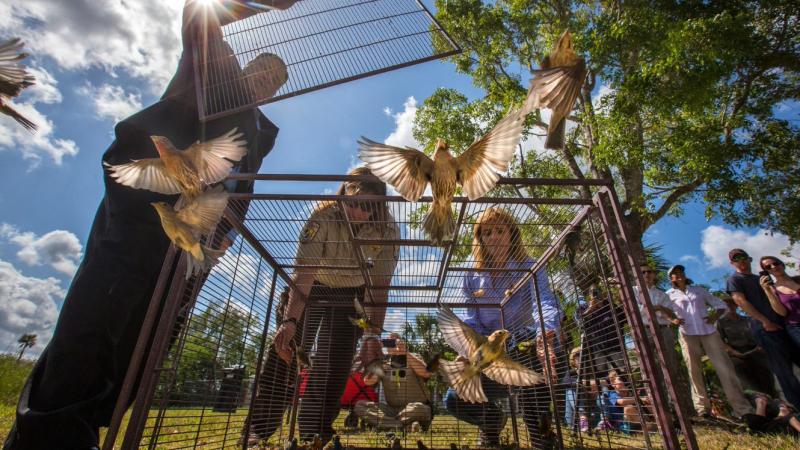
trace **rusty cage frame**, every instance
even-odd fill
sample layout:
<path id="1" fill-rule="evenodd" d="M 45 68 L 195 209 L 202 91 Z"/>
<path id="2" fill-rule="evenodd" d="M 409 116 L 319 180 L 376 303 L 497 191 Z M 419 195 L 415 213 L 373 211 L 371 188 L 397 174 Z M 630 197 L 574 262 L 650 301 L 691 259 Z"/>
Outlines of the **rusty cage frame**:
<path id="1" fill-rule="evenodd" d="M 279 288 L 294 288 L 291 246 L 298 242 L 263 239 L 261 227 L 286 226 L 290 218 L 286 206 L 298 201 L 310 206 L 321 201 L 342 202 L 344 196 L 329 194 L 252 193 L 232 195 L 224 221 L 239 234 L 231 248 L 237 249 L 235 268 L 213 268 L 209 280 L 218 271 L 234 272 L 218 296 L 226 299 L 225 312 L 231 307 L 230 297 L 239 295 L 251 310 L 246 322 L 248 333 L 236 339 L 251 339 L 253 356 L 257 362 L 252 389 L 239 397 L 248 414 L 214 424 L 221 440 L 201 440 L 204 415 L 210 403 L 208 390 L 222 389 L 213 386 L 205 390 L 199 421 L 182 443 L 164 447 L 165 417 L 168 413 L 170 388 L 176 384 L 177 369 L 195 318 L 191 313 L 207 290 L 219 288 L 202 278 L 184 279 L 186 257 L 171 247 L 167 254 L 103 447 L 110 450 L 120 443 L 122 448 L 246 448 L 250 409 L 257 390 L 269 334 L 276 330 L 275 312 Z M 558 220 L 548 225 L 554 229 L 538 243 L 537 261 L 518 278 L 511 291 L 517 291 L 529 280 L 539 299 L 537 273 L 563 258 L 565 242 L 571 230 L 583 226 L 591 240 L 584 265 L 600 269 L 600 281 L 610 293 L 609 280 L 618 279 L 619 299 L 626 324 L 614 322 L 613 338 L 625 346 L 621 364 L 630 375 L 629 382 L 634 392 L 647 392 L 653 407 L 653 422 L 660 432 L 653 434 L 644 427 L 639 445 L 649 448 L 680 449 L 682 443 L 690 450 L 699 448 L 686 412 L 678 407 L 674 368 L 665 366 L 662 340 L 647 337 L 659 335 L 650 319 L 648 330 L 637 305 L 635 289 L 645 293 L 644 317 L 655 317 L 638 266 L 630 254 L 620 206 L 612 184 L 609 180 L 570 179 L 501 178 L 491 195 L 474 201 L 459 197 L 454 198 L 457 221 L 456 236 L 445 244 L 428 277 L 436 283 L 372 286 L 359 246 L 376 242 L 354 238 L 352 243 L 367 284 L 367 302 L 371 292 L 382 289 L 411 293 L 428 292 L 427 301 L 390 298 L 387 308 L 435 308 L 441 305 L 459 306 L 446 293 L 453 287 L 448 278 L 476 271 L 452 260 L 460 245 L 459 233 L 468 227 L 471 211 L 491 205 L 526 208 L 543 205 L 564 209 Z M 312 182 L 356 181 L 372 178 L 363 176 L 321 175 L 234 174 L 231 179 L 259 182 L 289 182 L 302 186 Z M 614 448 L 622 444 L 599 436 L 590 442 L 555 420 L 556 448 Z M 248 275 L 248 287 L 236 286 L 240 258 L 247 257 L 257 265 L 257 271 Z M 379 244 L 430 249 L 428 239 L 408 235 L 398 240 Z M 509 401 L 514 445 L 524 447 L 514 403 Z M 358 195 L 354 199 L 411 205 L 398 196 Z M 547 384 L 554 416 L 560 417 L 561 404 L 552 382 Z M 567 194 L 559 196 L 520 196 L 522 188 L 535 195 L 551 188 Z M 297 400 L 295 393 L 288 434 L 280 436 L 294 436 Z M 641 417 L 648 416 L 638 394 L 633 396 Z M 542 368 L 547 376 L 555 373 L 548 356 Z M 222 334 L 215 336 L 217 353 L 228 337 Z M 512 294 L 507 291 L 499 306 L 502 312 Z M 591 190 L 592 198 L 579 195 L 579 188 Z M 256 320 L 251 319 L 257 298 L 260 303 Z M 577 290 L 580 280 L 561 288 Z M 666 392 L 656 380 L 664 375 Z M 430 448 L 446 448 L 432 439 Z M 556 351 L 545 342 L 544 354 Z M 384 448 L 362 443 L 359 448 Z M 297 235 L 295 227 L 282 235 Z M 541 443 L 528 442 L 529 447 L 542 447 Z M 673 424 L 673 416 L 678 418 L 679 430 Z M 553 278 L 550 284 L 559 285 L 560 280 Z M 418 204 L 431 202 L 426 196 Z M 539 313 L 541 323 L 541 302 L 537 302 Z M 532 324 L 544 330 L 544 323 Z M 212 377 L 220 378 L 217 369 Z M 486 304 L 477 307 L 499 307 Z"/>

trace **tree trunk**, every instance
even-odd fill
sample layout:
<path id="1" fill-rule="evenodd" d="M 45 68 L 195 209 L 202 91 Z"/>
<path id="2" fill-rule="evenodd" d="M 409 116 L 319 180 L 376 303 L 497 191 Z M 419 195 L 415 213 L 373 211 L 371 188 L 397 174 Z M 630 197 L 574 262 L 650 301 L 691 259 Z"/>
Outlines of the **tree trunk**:
<path id="1" fill-rule="evenodd" d="M 23 344 L 21 348 L 20 352 L 18 356 L 17 361 L 18 362 L 20 361 L 23 355 L 25 350 L 26 350 L 27 346 L 26 344 Z"/>

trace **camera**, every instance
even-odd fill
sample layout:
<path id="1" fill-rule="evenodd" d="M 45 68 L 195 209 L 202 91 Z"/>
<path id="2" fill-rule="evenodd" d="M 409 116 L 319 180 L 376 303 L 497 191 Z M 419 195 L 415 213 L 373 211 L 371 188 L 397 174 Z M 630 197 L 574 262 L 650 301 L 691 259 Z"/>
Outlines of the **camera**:
<path id="1" fill-rule="evenodd" d="M 769 281 L 768 284 L 770 285 L 774 285 L 774 281 L 767 270 L 762 270 L 759 274 L 760 277 L 766 276 L 769 277 Z"/>
<path id="2" fill-rule="evenodd" d="M 396 348 L 396 339 L 381 339 L 382 345 L 383 347 L 388 348 Z"/>

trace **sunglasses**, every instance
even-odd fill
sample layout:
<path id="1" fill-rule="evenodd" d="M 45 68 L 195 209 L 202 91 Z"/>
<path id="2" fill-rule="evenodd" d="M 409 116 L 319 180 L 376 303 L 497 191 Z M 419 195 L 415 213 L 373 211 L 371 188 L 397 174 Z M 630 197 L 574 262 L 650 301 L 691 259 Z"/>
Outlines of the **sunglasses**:
<path id="1" fill-rule="evenodd" d="M 732 256 L 731 261 L 736 262 L 742 262 L 747 261 L 750 259 L 749 256 L 743 255 L 737 255 L 733 257 Z"/>
<path id="2" fill-rule="evenodd" d="M 779 268 L 784 266 L 784 264 L 780 262 L 776 262 L 771 264 L 766 264 L 762 266 L 765 269 L 770 269 Z"/>

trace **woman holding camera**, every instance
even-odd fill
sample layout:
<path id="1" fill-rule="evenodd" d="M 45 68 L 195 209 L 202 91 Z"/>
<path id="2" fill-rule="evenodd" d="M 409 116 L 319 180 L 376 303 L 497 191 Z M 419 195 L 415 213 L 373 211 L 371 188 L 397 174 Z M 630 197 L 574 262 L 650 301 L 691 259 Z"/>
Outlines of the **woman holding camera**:
<path id="1" fill-rule="evenodd" d="M 785 330 L 796 345 L 800 346 L 800 276 L 790 277 L 785 270 L 785 265 L 779 258 L 772 256 L 765 256 L 760 259 L 760 266 L 762 270 L 760 278 L 760 285 L 765 292 L 774 311 L 785 318 Z M 776 278 L 774 282 L 770 276 Z"/>

